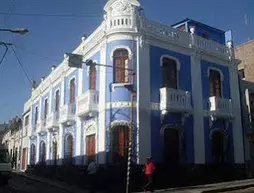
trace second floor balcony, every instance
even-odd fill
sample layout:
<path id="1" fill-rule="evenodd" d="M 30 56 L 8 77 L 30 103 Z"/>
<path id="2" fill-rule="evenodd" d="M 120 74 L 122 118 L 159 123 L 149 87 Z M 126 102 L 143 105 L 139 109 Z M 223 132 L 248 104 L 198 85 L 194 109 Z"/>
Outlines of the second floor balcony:
<path id="1" fill-rule="evenodd" d="M 191 99 L 191 93 L 189 92 L 178 89 L 168 88 L 165 87 L 160 89 L 160 110 L 161 110 L 163 114 L 168 113 L 187 113 L 191 111 L 192 110 Z"/>
<path id="2" fill-rule="evenodd" d="M 59 128 L 59 112 L 51 112 L 48 116 L 46 122 L 46 129 L 50 130 L 54 130 L 58 128 Z"/>
<path id="3" fill-rule="evenodd" d="M 233 117 L 232 110 L 232 106 L 231 99 L 228 99 L 215 96 L 213 96 L 209 98 L 209 112 L 210 116 L 211 116 L 216 119 L 217 118 L 221 118 L 228 119 L 232 117 Z"/>
<path id="4" fill-rule="evenodd" d="M 92 90 L 88 90 L 87 92 L 83 94 L 79 97 L 78 96 L 77 103 L 77 115 L 81 117 L 85 117 L 92 116 L 98 112 L 99 95 L 97 91 Z"/>
<path id="5" fill-rule="evenodd" d="M 59 123 L 64 124 L 71 124 L 75 121 L 76 111 L 76 105 L 74 104 L 65 104 L 60 110 Z"/>
<path id="6" fill-rule="evenodd" d="M 37 133 L 45 133 L 47 131 L 46 126 L 46 118 L 45 120 L 41 120 L 38 124 L 38 127 L 36 129 Z"/>

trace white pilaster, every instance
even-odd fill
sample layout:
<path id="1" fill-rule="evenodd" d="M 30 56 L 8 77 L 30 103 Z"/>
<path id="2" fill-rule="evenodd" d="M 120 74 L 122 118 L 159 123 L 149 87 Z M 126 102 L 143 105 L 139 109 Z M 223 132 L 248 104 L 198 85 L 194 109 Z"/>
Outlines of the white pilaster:
<path id="1" fill-rule="evenodd" d="M 27 158 L 28 158 L 27 161 L 27 165 L 30 165 L 30 160 L 31 154 L 30 150 L 31 152 L 31 147 L 30 149 L 31 145 L 31 139 L 29 139 L 27 150 L 27 155 L 28 153 Z"/>
<path id="2" fill-rule="evenodd" d="M 40 137 L 41 136 L 37 135 L 37 138 L 36 145 L 37 143 L 36 148 L 36 161 L 34 162 L 38 163 L 39 162 L 40 154 Z"/>
<path id="3" fill-rule="evenodd" d="M 62 77 L 61 84 L 61 88 L 60 103 L 60 107 L 63 107 L 64 103 L 65 89 L 65 79 L 66 78 Z"/>
<path id="4" fill-rule="evenodd" d="M 151 98 L 150 83 L 150 49 L 149 45 L 146 45 L 141 38 L 138 38 L 137 47 L 137 55 L 136 53 L 137 59 L 137 102 L 137 151 L 138 155 L 137 156 L 138 158 L 137 163 L 140 164 L 144 164 L 146 160 L 147 157 L 151 156 L 151 112 L 150 108 Z"/>
<path id="5" fill-rule="evenodd" d="M 98 149 L 98 155 L 99 155 L 98 159 L 98 163 L 102 164 L 105 163 L 106 159 L 106 134 L 106 89 L 106 67 L 102 66 L 99 67 L 100 73 L 100 79 L 99 77 L 100 82 L 100 86 L 99 91 L 100 91 L 99 100 L 99 114 L 98 133 L 98 138 L 99 140 L 97 141 Z M 106 53 L 107 53 L 106 49 L 107 50 L 106 42 L 104 42 L 100 52 L 100 57 L 101 61 L 99 62 L 102 64 L 106 64 L 107 60 Z"/>
<path id="6" fill-rule="evenodd" d="M 200 53 L 193 53 L 191 57 L 191 70 L 192 86 L 192 90 L 193 110 L 193 129 L 194 135 L 193 133 L 194 139 L 194 156 L 195 164 L 204 164 L 205 162 L 205 146 L 204 131 L 204 127 L 203 106 L 203 99 L 202 90 L 201 69 L 201 58 L 199 54 Z"/>
<path id="7" fill-rule="evenodd" d="M 244 155 L 243 136 L 242 128 L 241 109 L 240 101 L 239 86 L 239 82 L 238 78 L 237 67 L 233 56 L 233 60 L 229 63 L 229 71 L 230 87 L 232 106 L 232 112 L 234 116 L 234 118 L 232 121 L 233 140 L 234 150 L 234 162 L 238 164 L 244 163 Z"/>
<path id="8" fill-rule="evenodd" d="M 47 132 L 47 137 L 46 152 L 46 160 L 50 160 L 51 159 L 50 155 L 51 143 L 51 133 L 49 132 Z"/>
<path id="9" fill-rule="evenodd" d="M 59 154 L 59 158 L 61 161 L 64 157 L 64 138 L 63 133 L 64 135 L 63 130 L 64 129 L 62 125 L 60 125 L 59 130 L 59 137 L 58 142 L 59 146 L 58 144 L 59 149 L 58 150 Z"/>
<path id="10" fill-rule="evenodd" d="M 77 117 L 76 122 L 76 157 L 80 157 L 82 154 L 81 150 L 81 146 L 82 142 L 81 143 L 82 138 L 81 135 L 82 137 L 81 133 L 82 121 L 79 117 Z"/>

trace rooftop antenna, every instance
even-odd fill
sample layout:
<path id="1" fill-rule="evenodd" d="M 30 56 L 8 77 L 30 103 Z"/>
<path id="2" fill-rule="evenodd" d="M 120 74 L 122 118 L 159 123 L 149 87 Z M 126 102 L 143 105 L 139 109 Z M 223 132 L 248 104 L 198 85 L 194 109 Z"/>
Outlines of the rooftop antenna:
<path id="1" fill-rule="evenodd" d="M 245 13 L 244 15 L 244 19 L 245 23 L 246 33 L 247 39 L 248 41 L 251 40 L 250 34 L 249 23 L 248 15 Z"/>

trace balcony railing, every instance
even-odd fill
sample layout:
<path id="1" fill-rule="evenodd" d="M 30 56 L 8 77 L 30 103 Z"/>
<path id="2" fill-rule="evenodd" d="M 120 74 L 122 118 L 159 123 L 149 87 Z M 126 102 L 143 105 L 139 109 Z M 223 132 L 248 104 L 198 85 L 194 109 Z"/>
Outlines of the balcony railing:
<path id="1" fill-rule="evenodd" d="M 74 104 L 67 104 L 65 105 L 60 109 L 60 113 L 59 122 L 63 124 L 67 123 L 71 123 L 75 121 L 76 107 L 76 105 Z"/>
<path id="2" fill-rule="evenodd" d="M 39 127 L 37 128 L 37 132 L 40 133 L 46 132 L 47 131 L 46 128 L 46 118 L 45 120 L 41 120 Z"/>
<path id="3" fill-rule="evenodd" d="M 97 112 L 98 110 L 99 96 L 97 91 L 89 90 L 88 91 L 79 97 L 78 96 L 77 105 L 77 115 L 81 117 L 86 116 L 92 115 L 93 114 Z"/>
<path id="4" fill-rule="evenodd" d="M 209 107 L 210 115 L 217 118 L 229 118 L 233 116 L 232 111 L 232 106 L 231 99 L 227 99 L 219 97 L 213 96 L 209 98 Z"/>
<path id="5" fill-rule="evenodd" d="M 166 112 L 181 112 L 179 113 L 189 112 L 192 110 L 191 101 L 191 93 L 177 89 L 167 88 L 165 87 L 160 89 L 160 110 Z"/>
<path id="6" fill-rule="evenodd" d="M 59 127 L 59 112 L 51 112 L 47 118 L 46 127 L 46 129 L 57 128 Z"/>

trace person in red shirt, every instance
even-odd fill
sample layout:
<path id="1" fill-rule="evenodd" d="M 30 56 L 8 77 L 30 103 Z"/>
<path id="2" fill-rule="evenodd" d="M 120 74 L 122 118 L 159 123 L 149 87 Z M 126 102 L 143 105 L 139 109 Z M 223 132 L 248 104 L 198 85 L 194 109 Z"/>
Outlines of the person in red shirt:
<path id="1" fill-rule="evenodd" d="M 144 189 L 145 192 L 147 190 L 152 192 L 154 191 L 153 184 L 153 177 L 155 170 L 155 164 L 152 162 L 151 157 L 148 157 L 147 160 L 146 165 L 145 163 L 144 171 L 146 178 L 147 182 L 143 189 Z"/>

